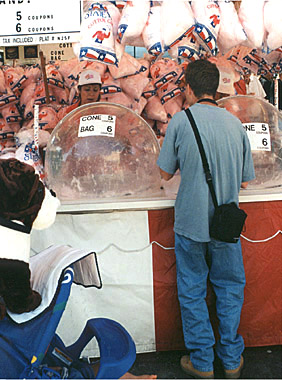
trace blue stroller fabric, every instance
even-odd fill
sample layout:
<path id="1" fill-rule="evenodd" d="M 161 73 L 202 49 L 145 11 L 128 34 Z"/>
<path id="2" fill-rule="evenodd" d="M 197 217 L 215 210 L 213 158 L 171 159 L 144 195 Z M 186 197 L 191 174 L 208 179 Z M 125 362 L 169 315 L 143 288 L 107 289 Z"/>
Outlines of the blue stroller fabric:
<path id="1" fill-rule="evenodd" d="M 0 323 L 0 378 L 11 379 L 19 378 L 23 371 L 27 368 L 38 367 L 44 357 L 51 339 L 52 339 L 66 305 L 69 295 L 73 278 L 73 270 L 69 267 L 61 279 L 57 292 L 51 305 L 41 314 L 37 317 L 27 322 L 20 324 L 16 324 L 8 315 Z"/>
<path id="2" fill-rule="evenodd" d="M 70 346 L 66 347 L 60 337 L 56 334 L 56 330 L 67 303 L 73 282 L 86 286 L 94 286 L 98 288 L 102 286 L 95 253 L 75 250 L 67 246 L 60 246 L 54 248 L 50 248 L 31 258 L 31 271 L 36 272 L 33 285 L 41 287 L 40 291 L 43 295 L 44 310 L 40 310 L 40 314 L 34 312 L 17 315 L 10 313 L 0 323 L 0 379 L 58 379 L 62 378 L 85 379 L 95 378 L 100 379 L 116 379 L 120 377 L 130 369 L 136 359 L 136 350 L 134 342 L 128 332 L 118 323 L 110 319 L 102 318 L 94 318 L 89 320 L 77 341 Z M 96 376 L 90 364 L 81 361 L 79 357 L 84 348 L 93 337 L 97 339 L 100 351 L 99 367 Z M 50 275 L 45 273 L 48 268 L 57 275 Z M 49 367 L 61 367 L 60 371 Z M 88 274 L 83 276 L 83 267 Z M 89 275 L 90 267 L 94 275 Z M 54 281 L 57 281 L 57 285 L 54 289 Z M 48 267 L 47 261 L 47 257 L 50 262 Z M 48 280 L 51 284 L 47 287 Z M 51 292 L 46 288 L 51 288 Z"/>

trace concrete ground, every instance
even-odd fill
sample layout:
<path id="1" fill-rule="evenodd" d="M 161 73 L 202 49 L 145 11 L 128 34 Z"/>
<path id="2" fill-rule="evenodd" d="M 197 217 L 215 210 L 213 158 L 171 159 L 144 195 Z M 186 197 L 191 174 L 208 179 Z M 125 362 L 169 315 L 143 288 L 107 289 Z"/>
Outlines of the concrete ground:
<path id="1" fill-rule="evenodd" d="M 241 379 L 282 379 L 282 346 L 271 346 L 267 347 L 262 347 L 246 348 L 243 354 L 245 363 L 244 368 L 241 374 Z M 133 375 L 150 374 L 157 374 L 159 379 L 186 379 L 191 378 L 180 367 L 180 357 L 187 353 L 184 351 L 166 351 L 164 352 L 156 352 L 152 353 L 138 354 L 135 363 L 130 371 Z M 224 378 L 223 372 L 220 361 L 216 359 L 214 364 L 215 378 L 219 379 Z"/>

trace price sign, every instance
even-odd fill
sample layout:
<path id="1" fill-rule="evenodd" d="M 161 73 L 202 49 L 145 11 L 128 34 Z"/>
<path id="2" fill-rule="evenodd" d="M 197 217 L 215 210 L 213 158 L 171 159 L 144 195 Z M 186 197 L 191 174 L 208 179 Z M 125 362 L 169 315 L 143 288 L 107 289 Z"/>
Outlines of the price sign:
<path id="1" fill-rule="evenodd" d="M 265 123 L 244 123 L 243 126 L 245 129 L 247 133 L 250 143 L 252 152 L 253 151 L 271 151 L 271 141 L 269 125 Z"/>
<path id="2" fill-rule="evenodd" d="M 0 0 L 0 46 L 31 45 L 48 43 L 75 42 L 79 40 L 82 11 L 82 0 Z"/>
<path id="3" fill-rule="evenodd" d="M 78 137 L 99 136 L 115 137 L 116 116 L 108 115 L 88 115 L 80 118 L 80 123 L 79 128 Z"/>

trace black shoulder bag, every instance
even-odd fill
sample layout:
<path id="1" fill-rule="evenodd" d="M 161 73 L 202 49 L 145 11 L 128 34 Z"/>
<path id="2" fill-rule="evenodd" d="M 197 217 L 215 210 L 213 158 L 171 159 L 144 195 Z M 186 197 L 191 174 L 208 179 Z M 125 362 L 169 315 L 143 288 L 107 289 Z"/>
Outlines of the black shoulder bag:
<path id="1" fill-rule="evenodd" d="M 203 165 L 205 175 L 206 179 L 212 198 L 215 208 L 214 216 L 213 216 L 210 227 L 210 236 L 215 239 L 225 242 L 232 243 L 237 243 L 240 237 L 241 232 L 243 228 L 247 214 L 241 209 L 233 202 L 228 204 L 224 204 L 219 206 L 217 201 L 216 194 L 214 188 L 211 174 L 208 163 L 199 132 L 194 119 L 190 110 L 186 109 L 185 111 L 188 118 L 192 127 L 197 142 L 201 157 Z"/>

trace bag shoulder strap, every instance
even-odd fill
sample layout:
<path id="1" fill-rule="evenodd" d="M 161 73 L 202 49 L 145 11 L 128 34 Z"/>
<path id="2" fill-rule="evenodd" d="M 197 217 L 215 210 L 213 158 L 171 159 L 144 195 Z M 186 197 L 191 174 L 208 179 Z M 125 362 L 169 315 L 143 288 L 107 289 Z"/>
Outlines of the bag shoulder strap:
<path id="1" fill-rule="evenodd" d="M 208 184 L 209 188 L 215 208 L 217 208 L 218 204 L 215 191 L 213 184 L 212 178 L 204 148 L 202 142 L 198 129 L 193 116 L 189 108 L 188 108 L 184 110 L 189 120 L 195 136 L 198 146 L 202 161 L 205 175 L 207 184 Z"/>

